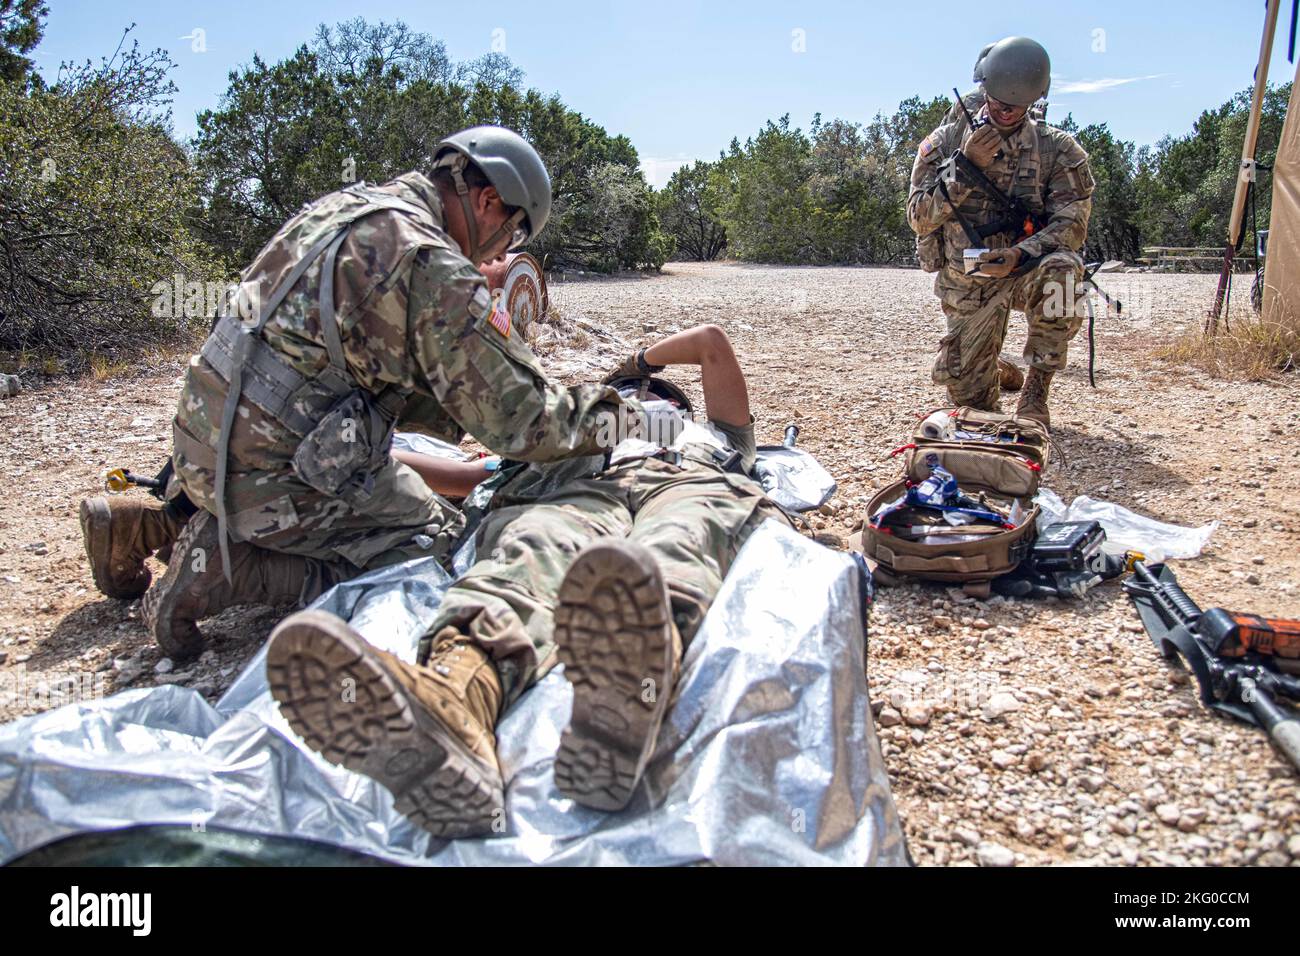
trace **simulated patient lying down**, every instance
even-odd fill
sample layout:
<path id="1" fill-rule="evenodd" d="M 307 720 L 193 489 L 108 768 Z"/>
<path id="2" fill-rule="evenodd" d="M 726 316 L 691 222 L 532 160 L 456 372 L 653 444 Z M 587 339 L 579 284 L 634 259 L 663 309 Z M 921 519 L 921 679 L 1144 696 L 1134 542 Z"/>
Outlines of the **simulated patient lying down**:
<path id="1" fill-rule="evenodd" d="M 742 544 L 763 519 L 789 520 L 749 476 L 756 450 L 745 380 L 724 332 L 710 325 L 673 335 L 629 359 L 606 380 L 616 387 L 637 388 L 672 431 L 650 428 L 656 443 L 632 437 L 617 443 L 608 455 L 504 470 L 476 539 L 478 561 L 450 588 L 420 647 L 417 664 L 408 664 L 370 645 L 344 622 L 324 612 L 299 611 L 274 629 L 266 658 L 271 690 L 294 731 L 329 760 L 371 777 L 395 793 L 397 809 L 437 836 L 452 837 L 490 833 L 504 817 L 502 780 L 493 731 L 506 710 L 559 659 L 574 689 L 573 712 L 555 760 L 556 783 L 562 792 L 584 806 L 616 811 L 627 804 L 640 778 L 672 696 L 680 662 Z M 400 450 L 394 453 L 442 494 L 463 494 L 490 473 L 493 462 L 452 462 Z M 685 396 L 648 376 L 672 364 L 701 366 L 707 423 L 692 422 Z"/>

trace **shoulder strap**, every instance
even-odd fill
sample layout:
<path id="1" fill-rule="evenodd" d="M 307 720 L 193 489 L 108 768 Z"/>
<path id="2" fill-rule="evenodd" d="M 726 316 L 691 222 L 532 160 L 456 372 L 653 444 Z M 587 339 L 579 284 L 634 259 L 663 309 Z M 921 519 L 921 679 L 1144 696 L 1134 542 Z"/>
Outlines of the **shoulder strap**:
<path id="1" fill-rule="evenodd" d="M 325 254 L 321 277 L 319 316 L 329 364 L 319 377 L 327 388 L 341 394 L 354 388 L 355 384 L 347 367 L 334 307 L 334 275 L 338 251 L 352 225 L 366 216 L 384 209 L 417 215 L 422 213 L 415 205 L 393 197 L 368 195 L 353 186 L 345 190 L 370 204 L 338 228 L 315 242 L 278 286 L 260 310 L 256 321 L 252 326 L 242 325 L 233 350 L 227 395 L 223 406 L 220 430 L 215 451 L 214 500 L 223 571 L 228 582 L 231 576 L 228 542 L 228 525 L 225 490 L 228 471 L 228 448 L 234 420 L 242 392 L 242 372 L 250 354 L 255 336 L 259 336 L 270 316 L 320 255 Z"/>
<path id="2" fill-rule="evenodd" d="M 324 250 L 332 245 L 336 248 L 346 234 L 350 223 L 317 241 L 278 286 L 260 310 L 256 322 L 251 326 L 242 325 L 235 344 L 227 393 L 223 407 L 219 435 L 215 451 L 214 502 L 223 572 L 227 581 L 231 581 L 231 568 L 228 543 L 228 525 L 225 490 L 228 466 L 228 447 L 234 419 L 241 396 L 243 368 L 249 357 L 254 335 L 260 334 L 267 320 L 297 282 Z M 331 269 L 329 288 L 331 295 L 331 318 L 333 285 Z"/>

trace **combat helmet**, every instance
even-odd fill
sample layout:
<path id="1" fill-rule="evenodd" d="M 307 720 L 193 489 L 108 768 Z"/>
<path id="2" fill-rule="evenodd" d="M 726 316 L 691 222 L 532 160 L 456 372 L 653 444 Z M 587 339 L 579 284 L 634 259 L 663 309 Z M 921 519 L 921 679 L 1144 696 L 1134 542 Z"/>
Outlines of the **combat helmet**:
<path id="1" fill-rule="evenodd" d="M 481 252 L 495 243 L 503 234 L 514 233 L 509 248 L 519 248 L 542 231 L 550 215 L 552 196 L 550 179 L 542 159 L 533 147 L 517 133 L 500 126 L 479 126 L 455 133 L 439 142 L 433 153 L 433 169 L 449 168 L 464 211 L 471 246 L 469 258 L 476 263 L 481 259 Z M 477 226 L 469 204 L 469 189 L 462 173 L 471 161 L 475 164 L 499 194 L 504 204 L 516 210 L 499 229 L 480 243 L 477 234 Z"/>
<path id="2" fill-rule="evenodd" d="M 987 44 L 983 47 L 978 56 L 973 69 L 973 82 L 979 84 L 983 79 L 982 66 L 984 59 L 992 48 L 996 45 L 996 41 Z"/>
<path id="3" fill-rule="evenodd" d="M 1009 37 L 994 43 L 976 64 L 976 77 L 986 95 L 1009 105 L 1028 107 L 1047 94 L 1050 84 L 1050 59 L 1044 47 L 1028 37 Z"/>

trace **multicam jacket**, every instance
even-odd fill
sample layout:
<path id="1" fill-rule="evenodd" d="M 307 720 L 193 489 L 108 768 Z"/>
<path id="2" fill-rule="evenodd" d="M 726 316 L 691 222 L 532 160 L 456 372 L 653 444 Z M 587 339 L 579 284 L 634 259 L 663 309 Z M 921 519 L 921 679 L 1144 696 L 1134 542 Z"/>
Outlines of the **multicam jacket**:
<path id="1" fill-rule="evenodd" d="M 243 274 L 236 303 L 247 325 L 308 251 L 353 221 L 337 250 L 332 299 L 348 374 L 360 389 L 380 399 L 378 406 L 400 418 L 403 427 L 457 442 L 468 432 L 494 452 L 517 460 L 546 461 L 597 451 L 602 414 L 626 415 L 635 407 L 604 385 L 561 387 L 550 380 L 505 313 L 495 307 L 484 278 L 445 231 L 442 205 L 435 186 L 420 173 L 409 173 L 381 186 L 357 185 L 326 196 L 302 210 L 282 227 Z M 191 500 L 213 512 L 213 452 L 218 445 L 228 381 L 207 358 L 218 334 L 216 327 L 202 354 L 190 360 L 174 424 L 176 473 Z M 321 407 L 301 402 L 276 416 L 251 399 L 243 389 L 227 447 L 229 482 L 243 475 L 288 473 L 307 424 L 322 417 Z M 325 373 L 330 361 L 319 317 L 324 256 L 319 256 L 272 311 L 260 336 L 277 358 L 307 380 Z"/>
<path id="2" fill-rule="evenodd" d="M 993 249 L 1016 244 L 1028 258 L 1040 257 L 1059 250 L 1081 251 L 1086 239 L 1094 182 L 1086 153 L 1070 134 L 1027 117 L 984 172 L 1004 194 L 1019 197 L 1034 214 L 1047 217 L 1049 221 L 1031 236 L 1020 241 L 1011 232 L 989 236 L 984 244 Z M 939 187 L 942 179 L 952 200 L 975 228 L 1002 218 L 1001 208 L 978 187 L 966 180 L 951 158 L 971 133 L 964 119 L 941 126 L 923 140 L 914 163 L 907 208 L 909 224 L 921 238 L 942 229 L 944 263 L 961 274 L 963 250 L 971 243 Z"/>

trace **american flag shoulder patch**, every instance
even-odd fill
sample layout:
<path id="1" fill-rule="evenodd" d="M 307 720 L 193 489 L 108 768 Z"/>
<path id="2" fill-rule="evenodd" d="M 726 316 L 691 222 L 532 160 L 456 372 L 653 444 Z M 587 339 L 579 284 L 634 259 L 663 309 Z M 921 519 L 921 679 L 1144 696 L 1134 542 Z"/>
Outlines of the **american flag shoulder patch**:
<path id="1" fill-rule="evenodd" d="M 487 323 L 505 338 L 509 339 L 511 331 L 511 318 L 504 306 L 499 296 L 493 303 L 493 310 L 487 319 Z"/>
<path id="2" fill-rule="evenodd" d="M 927 158 L 936 147 L 937 143 L 933 133 L 925 138 L 920 145 L 919 153 L 922 159 Z"/>

